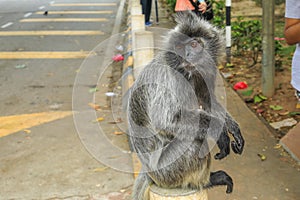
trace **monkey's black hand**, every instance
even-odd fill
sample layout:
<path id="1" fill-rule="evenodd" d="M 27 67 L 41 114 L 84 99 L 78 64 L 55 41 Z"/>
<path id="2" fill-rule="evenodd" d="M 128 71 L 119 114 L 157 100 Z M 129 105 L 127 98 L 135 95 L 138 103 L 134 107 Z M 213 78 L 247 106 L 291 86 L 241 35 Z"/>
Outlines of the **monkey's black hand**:
<path id="1" fill-rule="evenodd" d="M 218 148 L 220 149 L 220 152 L 215 155 L 214 157 L 216 160 L 220 160 L 227 156 L 230 152 L 230 139 L 228 135 L 227 136 L 227 131 L 225 127 L 223 131 L 224 132 L 222 132 L 217 141 Z"/>
<path id="2" fill-rule="evenodd" d="M 232 135 L 235 141 L 232 141 L 231 143 L 231 147 L 234 153 L 241 154 L 243 152 L 244 144 L 244 140 L 242 135 L 241 134 L 239 125 L 232 119 L 231 118 L 228 122 L 226 119 L 226 123 L 228 130 Z"/>

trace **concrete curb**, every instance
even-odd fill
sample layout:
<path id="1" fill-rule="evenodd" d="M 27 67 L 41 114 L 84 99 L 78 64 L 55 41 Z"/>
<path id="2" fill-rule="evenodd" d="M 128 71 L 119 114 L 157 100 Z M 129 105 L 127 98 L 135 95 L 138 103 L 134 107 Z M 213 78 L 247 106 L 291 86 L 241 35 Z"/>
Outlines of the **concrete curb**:
<path id="1" fill-rule="evenodd" d="M 126 40 L 126 47 L 127 53 L 124 57 L 123 71 L 122 82 L 122 106 L 125 111 L 127 108 L 129 90 L 133 84 L 135 79 L 144 66 L 153 59 L 154 53 L 153 47 L 154 47 L 153 37 L 153 33 L 145 30 L 145 23 L 144 16 L 142 13 L 142 9 L 139 0 L 129 0 L 128 4 L 127 17 L 127 24 L 128 28 L 126 32 L 127 35 Z M 136 154 L 132 154 L 134 176 L 136 178 L 141 168 L 141 164 Z"/>
<path id="2" fill-rule="evenodd" d="M 133 84 L 135 79 L 133 71 L 134 64 L 133 47 L 133 30 L 137 30 L 137 26 L 143 26 L 141 25 L 145 24 L 138 21 L 144 20 L 144 15 L 143 17 L 141 7 L 136 0 L 129 0 L 128 2 L 127 19 L 127 25 L 128 29 L 126 31 L 126 40 L 125 42 L 126 46 L 125 48 L 127 53 L 124 56 L 123 68 L 122 83 L 122 104 L 123 110 L 125 110 L 126 112 L 128 101 L 129 90 Z M 133 173 L 134 177 L 136 178 L 141 168 L 141 164 L 136 154 L 132 153 Z M 129 145 L 132 150 L 130 143 L 129 144 Z"/>

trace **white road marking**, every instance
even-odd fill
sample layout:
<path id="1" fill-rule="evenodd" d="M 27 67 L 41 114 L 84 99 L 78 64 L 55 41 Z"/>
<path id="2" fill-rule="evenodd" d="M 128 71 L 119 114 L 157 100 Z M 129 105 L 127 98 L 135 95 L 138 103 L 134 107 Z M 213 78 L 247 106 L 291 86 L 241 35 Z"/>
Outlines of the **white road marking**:
<path id="1" fill-rule="evenodd" d="M 45 8 L 45 6 L 40 6 L 39 9 L 41 10 Z"/>
<path id="2" fill-rule="evenodd" d="M 11 22 L 9 22 L 1 26 L 1 28 L 6 28 L 12 25 L 14 23 Z"/>
<path id="3" fill-rule="evenodd" d="M 49 3 L 50 5 L 55 3 L 55 1 L 50 1 Z"/>
<path id="4" fill-rule="evenodd" d="M 27 13 L 23 16 L 26 18 L 32 15 L 32 13 L 30 12 L 28 13 Z"/>

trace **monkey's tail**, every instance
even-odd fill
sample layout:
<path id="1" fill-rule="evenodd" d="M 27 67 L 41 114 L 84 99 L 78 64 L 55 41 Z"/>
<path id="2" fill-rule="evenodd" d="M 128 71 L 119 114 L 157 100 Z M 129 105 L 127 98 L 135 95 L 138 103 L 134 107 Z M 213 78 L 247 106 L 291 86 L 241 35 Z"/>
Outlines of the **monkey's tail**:
<path id="1" fill-rule="evenodd" d="M 149 193 L 150 185 L 153 183 L 150 177 L 145 173 L 139 173 L 139 174 L 136 180 L 135 181 L 133 191 L 133 200 L 149 200 Z"/>

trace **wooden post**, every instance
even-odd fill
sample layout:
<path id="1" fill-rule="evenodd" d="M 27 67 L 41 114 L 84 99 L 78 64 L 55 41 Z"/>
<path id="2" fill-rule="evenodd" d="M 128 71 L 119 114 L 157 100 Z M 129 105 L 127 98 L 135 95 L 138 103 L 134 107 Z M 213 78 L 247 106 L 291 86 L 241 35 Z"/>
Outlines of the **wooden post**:
<path id="1" fill-rule="evenodd" d="M 275 88 L 274 87 L 275 65 L 275 61 L 274 57 L 275 52 L 274 31 L 274 0 L 264 0 L 262 1 L 263 11 L 263 27 L 262 48 L 263 52 L 262 59 L 262 91 L 263 95 L 269 97 L 273 96 Z"/>
<path id="2" fill-rule="evenodd" d="M 194 190 L 176 189 L 165 189 L 155 186 L 157 185 L 152 185 L 150 188 L 149 194 L 150 200 L 208 200 L 207 190 L 198 191 Z"/>

